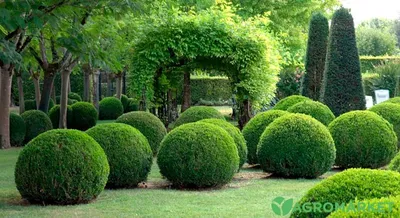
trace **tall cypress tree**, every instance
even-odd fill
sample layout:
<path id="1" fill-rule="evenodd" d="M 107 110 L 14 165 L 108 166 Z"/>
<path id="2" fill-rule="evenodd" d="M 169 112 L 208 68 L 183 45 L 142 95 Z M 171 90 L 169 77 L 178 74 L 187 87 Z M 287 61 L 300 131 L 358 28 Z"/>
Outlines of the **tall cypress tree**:
<path id="1" fill-rule="evenodd" d="M 325 65 L 326 56 L 328 40 L 329 32 L 329 27 L 328 20 L 322 13 L 317 13 L 312 16 L 309 27 L 309 33 L 307 49 L 305 64 L 305 75 L 303 78 L 301 90 L 301 94 L 314 100 L 318 100 L 320 97 L 320 93 Z"/>
<path id="2" fill-rule="evenodd" d="M 323 84 L 321 92 L 321 101 L 327 105 L 336 116 L 354 110 L 364 110 L 366 107 L 365 97 L 362 85 L 362 81 L 358 51 L 356 44 L 355 32 L 353 19 L 348 9 L 342 8 L 334 13 L 331 24 L 328 46 L 326 64 L 324 73 Z"/>

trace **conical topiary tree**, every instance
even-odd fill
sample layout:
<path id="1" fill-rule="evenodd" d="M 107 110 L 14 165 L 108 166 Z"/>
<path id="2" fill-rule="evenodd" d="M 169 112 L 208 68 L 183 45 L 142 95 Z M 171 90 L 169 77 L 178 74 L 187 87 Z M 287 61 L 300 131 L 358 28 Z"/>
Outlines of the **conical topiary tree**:
<path id="1" fill-rule="evenodd" d="M 320 96 L 320 93 L 325 65 L 326 56 L 328 39 L 329 33 L 329 27 L 328 20 L 323 14 L 319 13 L 315 13 L 312 17 L 310 22 L 309 29 L 309 33 L 307 49 L 305 65 L 305 69 L 306 73 L 303 79 L 301 90 L 301 94 L 314 100 L 318 100 Z"/>
<path id="2" fill-rule="evenodd" d="M 362 79 L 360 69 L 360 65 L 358 52 L 356 44 L 354 24 L 352 16 L 348 9 L 342 8 L 334 13 L 331 24 L 328 46 L 326 63 L 323 80 L 323 85 L 321 91 L 321 101 L 331 108 L 333 113 L 337 116 L 346 112 L 354 110 L 362 110 L 366 108 L 364 93 L 362 85 Z"/>

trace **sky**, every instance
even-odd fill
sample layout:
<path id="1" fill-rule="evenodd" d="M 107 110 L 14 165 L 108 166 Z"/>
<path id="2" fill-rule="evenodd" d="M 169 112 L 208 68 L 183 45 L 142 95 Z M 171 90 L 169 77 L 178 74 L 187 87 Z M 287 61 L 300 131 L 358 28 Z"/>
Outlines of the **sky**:
<path id="1" fill-rule="evenodd" d="M 345 8 L 350 8 L 356 25 L 366 20 L 373 18 L 380 18 L 395 19 L 400 17 L 400 0 L 340 0 Z"/>

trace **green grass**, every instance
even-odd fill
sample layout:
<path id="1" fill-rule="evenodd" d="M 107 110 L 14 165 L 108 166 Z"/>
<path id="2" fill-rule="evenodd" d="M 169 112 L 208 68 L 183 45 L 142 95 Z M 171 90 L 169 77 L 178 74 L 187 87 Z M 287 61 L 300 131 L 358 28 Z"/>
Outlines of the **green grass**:
<path id="1" fill-rule="evenodd" d="M 97 125 L 100 124 L 112 123 L 116 121 L 114 120 L 98 120 L 97 123 Z"/>
<path id="2" fill-rule="evenodd" d="M 190 190 L 177 190 L 168 188 L 168 183 L 160 174 L 157 165 L 153 164 L 152 170 L 149 176 L 146 188 L 115 190 L 106 190 L 92 203 L 83 205 L 63 206 L 44 206 L 30 205 L 22 200 L 15 186 L 14 179 L 14 168 L 20 148 L 15 148 L 7 150 L 0 150 L 0 217 L 165 217 L 264 217 L 276 217 L 272 211 L 270 204 L 275 197 L 282 196 L 288 198 L 300 199 L 308 189 L 320 181 L 320 179 L 313 180 L 297 179 L 285 179 L 269 177 L 259 169 L 243 169 L 228 186 L 215 190 L 210 189 L 198 191 Z"/>

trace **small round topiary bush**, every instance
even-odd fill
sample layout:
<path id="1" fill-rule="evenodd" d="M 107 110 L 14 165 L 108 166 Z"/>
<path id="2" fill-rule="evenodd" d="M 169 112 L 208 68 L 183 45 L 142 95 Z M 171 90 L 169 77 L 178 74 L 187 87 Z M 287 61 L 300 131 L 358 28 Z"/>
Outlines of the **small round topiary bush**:
<path id="1" fill-rule="evenodd" d="M 294 95 L 287 97 L 281 100 L 275 105 L 273 109 L 276 110 L 286 110 L 290 107 L 296 104 L 307 100 L 312 100 L 309 98 L 304 96 L 298 95 Z"/>
<path id="2" fill-rule="evenodd" d="M 397 152 L 397 138 L 395 133 L 391 124 L 375 113 L 368 111 L 353 111 L 341 115 L 337 118 L 329 125 L 329 129 L 335 142 L 336 150 L 337 148 L 335 165 L 344 168 L 358 167 L 365 168 L 377 168 L 387 165 Z"/>
<path id="3" fill-rule="evenodd" d="M 123 106 L 124 110 L 124 112 L 128 112 L 126 110 L 128 106 L 129 102 L 129 98 L 125 95 L 121 95 L 121 99 L 120 100 Z"/>
<path id="4" fill-rule="evenodd" d="M 25 103 L 25 111 L 33 110 L 37 110 L 36 103 L 36 101 L 34 100 L 25 100 L 24 105 Z M 55 104 L 53 100 L 53 99 L 50 98 L 49 102 L 49 106 L 48 109 L 50 110 Z"/>
<path id="5" fill-rule="evenodd" d="M 360 200 L 385 197 L 399 195 L 400 193 L 400 173 L 389 171 L 365 169 L 349 169 L 339 173 L 338 173 L 323 180 L 308 191 L 304 197 L 298 202 L 300 206 L 306 203 L 311 205 L 314 203 L 324 204 L 328 202 L 331 203 L 345 204 L 356 199 Z M 296 210 L 292 212 L 291 217 L 328 217 L 329 212 L 322 210 L 312 210 L 309 212 Z"/>
<path id="6" fill-rule="evenodd" d="M 82 99 L 80 95 L 76 93 L 72 92 L 71 91 L 68 95 L 68 98 L 74 100 L 78 101 L 76 102 L 82 101 Z"/>
<path id="7" fill-rule="evenodd" d="M 96 140 L 104 150 L 107 156 L 110 167 L 110 173 L 108 178 L 107 187 L 113 188 L 130 187 L 136 187 L 138 183 L 146 180 L 151 168 L 153 155 L 151 148 L 145 136 L 136 129 L 128 125 L 120 123 L 109 123 L 107 124 L 98 125 L 86 131 L 86 133 Z"/>
<path id="8" fill-rule="evenodd" d="M 215 125 L 202 122 L 203 123 L 192 123 L 183 125 L 171 131 L 162 142 L 157 159 L 161 174 L 163 175 L 176 186 L 194 188 L 218 186 L 228 183 L 233 177 L 234 173 L 238 171 L 239 157 L 235 143 L 231 136 L 223 129 Z"/>
<path id="9" fill-rule="evenodd" d="M 229 133 L 229 135 L 233 138 L 237 148 L 239 156 L 240 161 L 239 162 L 239 170 L 247 160 L 247 150 L 245 138 L 244 138 L 239 129 L 228 122 L 220 119 L 205 119 L 197 122 L 203 122 L 212 124 L 220 127 Z"/>
<path id="10" fill-rule="evenodd" d="M 19 146 L 23 145 L 24 137 L 25 139 L 26 130 L 26 126 L 23 118 L 19 115 L 14 113 L 10 113 L 9 117 L 10 123 L 9 129 L 10 131 L 10 140 L 11 146 Z"/>
<path id="11" fill-rule="evenodd" d="M 109 172 L 109 167 L 106 156 L 103 150 L 97 142 L 85 133 L 75 130 L 69 130 L 63 129 L 49 131 L 37 137 L 26 145 L 19 155 L 15 170 L 15 181 L 18 189 L 22 197 L 32 203 L 49 204 L 71 204 L 86 203 L 97 197 L 103 190 L 106 184 Z"/>
<path id="12" fill-rule="evenodd" d="M 71 106 L 72 110 L 72 119 L 71 128 L 80 130 L 85 131 L 90 128 L 96 125 L 98 117 L 98 114 L 96 108 L 91 104 L 87 102 L 78 102 L 76 103 L 75 103 Z"/>
<path id="13" fill-rule="evenodd" d="M 116 121 L 118 123 L 124 123 L 129 125 L 139 130 L 148 140 L 154 155 L 156 155 L 161 142 L 167 133 L 167 131 L 164 125 L 159 118 L 152 114 L 148 112 L 138 111 L 127 113 L 119 117 Z"/>
<path id="14" fill-rule="evenodd" d="M 123 114 L 124 112 L 124 108 L 120 100 L 114 97 L 107 97 L 103 99 L 102 99 L 99 104 L 99 119 L 102 120 L 113 120 L 117 118 Z"/>
<path id="15" fill-rule="evenodd" d="M 376 113 L 393 125 L 393 128 L 397 136 L 398 141 L 399 141 L 400 137 L 400 104 L 390 103 L 382 103 L 375 105 L 368 110 Z M 400 143 L 398 142 L 399 147 Z"/>
<path id="16" fill-rule="evenodd" d="M 400 172 L 400 154 L 397 154 L 390 162 L 388 168 L 390 170 Z"/>
<path id="17" fill-rule="evenodd" d="M 181 125 L 188 123 L 196 122 L 203 119 L 213 118 L 225 120 L 224 116 L 217 110 L 215 108 L 204 106 L 193 106 L 195 107 L 191 107 L 181 114 L 174 124 L 174 128 L 175 128 Z"/>
<path id="18" fill-rule="evenodd" d="M 306 100 L 296 104 L 288 108 L 287 111 L 293 113 L 300 113 L 304 114 L 309 115 L 316 119 L 325 125 L 328 126 L 330 122 L 332 122 L 335 118 L 334 114 L 332 112 L 329 108 L 329 107 L 319 102 Z"/>
<path id="19" fill-rule="evenodd" d="M 393 97 L 395 98 L 390 98 L 390 99 L 383 102 L 381 103 L 391 103 L 400 104 L 400 97 Z"/>
<path id="20" fill-rule="evenodd" d="M 288 112 L 279 110 L 271 110 L 265 112 L 259 113 L 250 120 L 245 126 L 242 131 L 244 137 L 247 143 L 247 147 L 248 151 L 247 156 L 247 160 L 249 164 L 258 164 L 257 149 L 260 137 L 264 131 L 267 126 L 271 123 L 277 118 L 281 117 L 281 116 L 289 114 Z"/>
<path id="21" fill-rule="evenodd" d="M 60 110 L 60 105 L 55 105 L 49 112 L 49 117 L 52 123 L 53 129 L 55 129 L 59 128 Z M 73 114 L 72 108 L 71 106 L 67 106 L 67 126 L 68 128 L 72 126 L 73 116 L 72 118 Z"/>
<path id="22" fill-rule="evenodd" d="M 265 130 L 260 139 L 258 146 L 258 160 L 263 170 L 280 176 L 291 177 L 315 178 L 330 170 L 335 160 L 335 149 L 334 142 L 328 130 L 324 125 L 308 115 L 300 114 L 289 114 L 276 119 Z"/>
<path id="23" fill-rule="evenodd" d="M 47 131 L 52 129 L 52 124 L 50 119 L 47 114 L 41 111 L 37 110 L 31 110 L 24 112 L 21 116 L 25 123 L 26 127 L 25 142 L 28 142 L 40 134 Z"/>
<path id="24" fill-rule="evenodd" d="M 136 111 L 138 111 L 139 105 L 139 103 L 135 100 L 131 98 L 129 98 L 128 101 L 127 106 L 125 110 L 125 113 Z"/>

